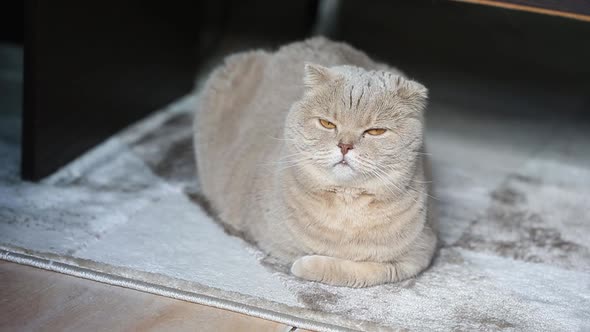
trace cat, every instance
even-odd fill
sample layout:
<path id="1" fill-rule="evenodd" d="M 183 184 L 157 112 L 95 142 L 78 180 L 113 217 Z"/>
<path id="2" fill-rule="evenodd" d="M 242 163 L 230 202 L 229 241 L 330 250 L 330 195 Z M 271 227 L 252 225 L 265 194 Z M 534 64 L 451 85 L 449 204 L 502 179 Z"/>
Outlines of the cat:
<path id="1" fill-rule="evenodd" d="M 274 53 L 258 50 L 230 56 L 208 79 L 200 96 L 194 123 L 194 140 L 198 177 L 202 192 L 222 223 L 249 239 L 278 263 L 290 266 L 291 274 L 304 279 L 338 286 L 365 287 L 412 278 L 430 265 L 438 237 L 431 221 L 423 148 L 423 117 L 429 92 L 422 84 L 408 79 L 400 71 L 377 62 L 350 46 L 319 37 L 284 46 Z"/>

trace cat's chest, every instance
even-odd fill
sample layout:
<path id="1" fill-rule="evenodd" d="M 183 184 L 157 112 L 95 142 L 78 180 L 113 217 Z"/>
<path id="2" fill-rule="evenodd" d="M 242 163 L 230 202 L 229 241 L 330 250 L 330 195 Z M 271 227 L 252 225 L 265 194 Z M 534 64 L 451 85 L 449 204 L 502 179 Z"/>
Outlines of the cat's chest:
<path id="1" fill-rule="evenodd" d="M 379 213 L 378 204 L 375 204 L 374 196 L 360 192 L 354 191 L 344 191 L 340 190 L 327 193 L 320 202 L 322 207 L 312 211 L 313 217 L 322 224 L 327 225 L 339 225 L 346 226 L 365 225 L 373 220 Z"/>
<path id="2" fill-rule="evenodd" d="M 356 260 L 380 260 L 389 259 L 391 251 L 385 242 L 391 241 L 388 235 L 391 230 L 385 221 L 390 219 L 386 209 L 370 195 L 360 195 L 358 196 L 350 196 L 325 198 L 308 205 L 303 214 L 301 209 L 295 215 L 292 228 L 298 243 L 307 254 L 317 254 Z"/>

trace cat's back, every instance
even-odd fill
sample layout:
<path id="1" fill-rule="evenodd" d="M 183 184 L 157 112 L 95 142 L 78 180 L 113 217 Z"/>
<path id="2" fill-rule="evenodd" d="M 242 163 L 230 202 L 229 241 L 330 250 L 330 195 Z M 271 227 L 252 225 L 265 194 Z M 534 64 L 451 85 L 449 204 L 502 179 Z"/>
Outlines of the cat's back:
<path id="1" fill-rule="evenodd" d="M 266 179 L 277 162 L 285 118 L 292 104 L 303 95 L 303 71 L 306 61 L 328 66 L 348 64 L 370 69 L 383 69 L 382 65 L 373 62 L 363 53 L 345 44 L 333 42 L 321 37 L 287 45 L 272 53 L 261 51 L 245 52 L 228 57 L 223 64 L 212 73 L 200 96 L 195 119 L 195 147 L 198 175 L 201 189 L 223 221 L 236 226 L 244 220 L 247 211 L 251 211 L 260 199 L 261 192 L 268 191 L 264 186 L 271 182 Z"/>

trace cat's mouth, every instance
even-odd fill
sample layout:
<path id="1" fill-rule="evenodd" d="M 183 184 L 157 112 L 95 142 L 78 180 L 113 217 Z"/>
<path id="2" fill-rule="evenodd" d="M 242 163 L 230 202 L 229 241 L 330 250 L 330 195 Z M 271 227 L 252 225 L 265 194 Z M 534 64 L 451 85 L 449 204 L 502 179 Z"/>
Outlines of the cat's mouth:
<path id="1" fill-rule="evenodd" d="M 349 163 L 344 157 L 343 159 L 338 162 L 335 165 L 334 163 L 334 167 L 347 167 L 351 169 L 352 169 L 352 167 Z"/>

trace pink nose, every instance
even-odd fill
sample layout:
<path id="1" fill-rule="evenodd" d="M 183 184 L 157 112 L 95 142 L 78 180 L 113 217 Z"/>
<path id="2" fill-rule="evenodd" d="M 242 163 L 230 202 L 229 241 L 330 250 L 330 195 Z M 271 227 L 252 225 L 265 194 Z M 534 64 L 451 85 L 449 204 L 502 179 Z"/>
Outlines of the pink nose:
<path id="1" fill-rule="evenodd" d="M 351 144 L 339 143 L 338 146 L 340 149 L 342 154 L 345 155 L 347 154 L 349 150 L 353 149 L 353 145 Z"/>

